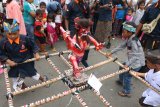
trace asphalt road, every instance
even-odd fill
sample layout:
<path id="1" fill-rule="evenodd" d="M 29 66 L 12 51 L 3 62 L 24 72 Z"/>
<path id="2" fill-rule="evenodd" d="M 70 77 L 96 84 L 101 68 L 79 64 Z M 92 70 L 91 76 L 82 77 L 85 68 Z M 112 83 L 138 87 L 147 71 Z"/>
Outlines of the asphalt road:
<path id="1" fill-rule="evenodd" d="M 133 77 L 132 88 L 133 89 L 131 98 L 125 98 L 118 96 L 117 92 L 122 90 L 122 87 L 115 84 L 115 82 L 118 78 L 118 76 L 113 77 L 113 78 L 102 81 L 103 85 L 100 91 L 103 96 L 108 100 L 113 107 L 140 107 L 138 103 L 138 99 L 140 98 L 142 93 L 146 88 L 146 86 L 139 81 L 134 78 Z M 66 90 L 68 90 L 68 87 L 64 85 L 62 81 L 59 81 L 53 84 L 48 88 L 43 87 L 30 92 L 28 92 L 18 95 L 14 97 L 14 106 L 17 107 L 45 98 Z M 81 107 L 81 105 L 73 95 L 69 95 L 62 98 L 52 102 L 45 104 L 39 107 Z M 82 97 L 89 107 L 103 107 L 105 106 L 94 93 L 90 90 L 87 90 L 80 93 L 81 98 Z M 114 72 L 118 70 L 118 67 L 114 62 L 107 64 L 95 69 L 88 72 L 87 73 L 88 75 L 94 72 L 97 78 Z M 36 63 L 36 67 L 39 73 L 43 75 L 47 75 L 50 79 L 58 76 L 58 74 L 49 66 L 48 62 L 44 59 L 37 62 Z M 0 78 L 0 107 L 8 107 L 8 104 L 5 96 L 6 92 L 4 77 L 1 73 Z M 88 62 L 91 65 L 95 64 L 102 61 L 106 60 L 106 58 L 94 50 L 90 50 Z M 55 65 L 59 68 L 61 72 L 65 72 L 63 71 L 70 68 L 57 56 L 51 58 Z M 65 44 L 63 41 L 59 41 L 56 45 L 56 47 L 57 51 L 61 51 L 66 50 Z M 29 86 L 30 86 L 39 82 L 33 80 L 29 78 L 28 77 L 25 81 L 25 83 Z M 116 55 L 119 59 L 121 61 L 123 61 L 125 57 L 125 49 L 124 51 L 120 52 Z M 112 41 L 112 48 L 113 48 L 123 41 L 119 40 L 121 39 L 116 39 Z M 106 52 L 111 50 L 104 49 L 105 53 Z M 67 55 L 63 55 L 66 57 L 67 59 Z"/>

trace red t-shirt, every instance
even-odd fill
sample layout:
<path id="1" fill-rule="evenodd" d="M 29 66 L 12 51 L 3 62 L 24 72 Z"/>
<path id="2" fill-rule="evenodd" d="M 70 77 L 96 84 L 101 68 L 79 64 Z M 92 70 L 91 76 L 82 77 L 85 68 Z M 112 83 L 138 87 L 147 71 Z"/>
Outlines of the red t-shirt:
<path id="1" fill-rule="evenodd" d="M 34 26 L 34 35 L 38 37 L 43 37 L 45 35 L 39 31 L 41 31 L 42 28 L 43 30 L 43 22 L 39 21 L 35 21 Z"/>

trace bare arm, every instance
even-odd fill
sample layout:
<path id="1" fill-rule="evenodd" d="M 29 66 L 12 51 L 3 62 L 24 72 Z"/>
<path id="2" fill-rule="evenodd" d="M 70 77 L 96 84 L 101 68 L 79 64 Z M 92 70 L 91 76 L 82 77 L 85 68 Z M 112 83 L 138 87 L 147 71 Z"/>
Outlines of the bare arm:
<path id="1" fill-rule="evenodd" d="M 135 34 L 138 35 L 140 32 L 143 26 L 143 24 L 141 22 L 138 26 Z"/>

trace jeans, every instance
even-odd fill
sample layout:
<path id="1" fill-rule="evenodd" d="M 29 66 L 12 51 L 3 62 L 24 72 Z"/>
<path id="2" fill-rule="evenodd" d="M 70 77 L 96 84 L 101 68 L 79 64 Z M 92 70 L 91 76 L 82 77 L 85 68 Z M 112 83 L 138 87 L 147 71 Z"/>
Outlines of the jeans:
<path id="1" fill-rule="evenodd" d="M 27 24 L 25 23 L 26 30 L 27 34 L 27 36 L 33 40 L 34 41 L 35 40 L 34 35 L 34 26 L 31 24 Z"/>
<path id="2" fill-rule="evenodd" d="M 124 72 L 126 73 L 123 73 L 119 75 L 119 79 L 123 84 L 123 92 L 127 94 L 130 94 L 131 92 L 131 81 L 132 75 L 129 74 L 129 72 Z M 142 67 L 139 67 L 132 70 L 138 72 L 141 68 Z"/>

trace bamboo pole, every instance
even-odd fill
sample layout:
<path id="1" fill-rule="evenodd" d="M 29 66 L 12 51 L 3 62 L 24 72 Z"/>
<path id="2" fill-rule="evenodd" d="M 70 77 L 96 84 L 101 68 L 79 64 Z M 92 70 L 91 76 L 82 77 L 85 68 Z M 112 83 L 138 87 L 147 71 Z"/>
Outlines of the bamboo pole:
<path id="1" fill-rule="evenodd" d="M 113 77 L 118 75 L 129 71 L 131 69 L 123 69 L 121 70 L 120 70 L 111 74 L 106 75 L 99 78 L 100 81 L 102 81 Z"/>
<path id="2" fill-rule="evenodd" d="M 11 86 L 9 80 L 7 69 L 8 68 L 4 68 L 4 74 L 6 86 L 7 93 L 6 97 L 7 97 L 9 107 L 14 107 L 13 102 L 13 96 L 11 92 Z"/>
<path id="3" fill-rule="evenodd" d="M 65 53 L 70 53 L 72 51 L 66 50 L 68 51 L 64 51 L 50 54 L 47 56 L 55 56 L 61 54 L 59 53 L 67 54 Z M 36 61 L 36 59 L 34 58 L 30 58 L 32 59 L 29 59 L 21 63 L 18 63 L 17 65 L 31 62 Z M 0 68 L 7 67 L 9 67 L 8 63 L 7 65 L 5 64 L 6 65 L 1 65 Z M 42 59 L 46 58 L 46 55 L 42 55 L 44 56 L 40 56 L 40 59 Z"/>
<path id="4" fill-rule="evenodd" d="M 35 89 L 43 87 L 49 84 L 51 84 L 60 80 L 64 77 L 60 76 L 55 78 L 54 78 L 44 82 L 36 84 L 36 85 L 31 86 L 24 89 L 23 89 L 16 91 L 12 92 L 14 96 L 20 94 L 21 94 L 25 92 L 31 91 Z"/>
<path id="5" fill-rule="evenodd" d="M 115 60 L 115 58 L 111 58 L 111 59 L 106 60 L 98 63 L 85 68 L 81 70 L 81 72 L 85 72 L 99 67 L 106 64 Z M 73 71 L 73 69 L 68 69 L 70 70 L 66 70 L 65 72 L 68 76 L 69 75 L 71 74 L 69 73 Z"/>

